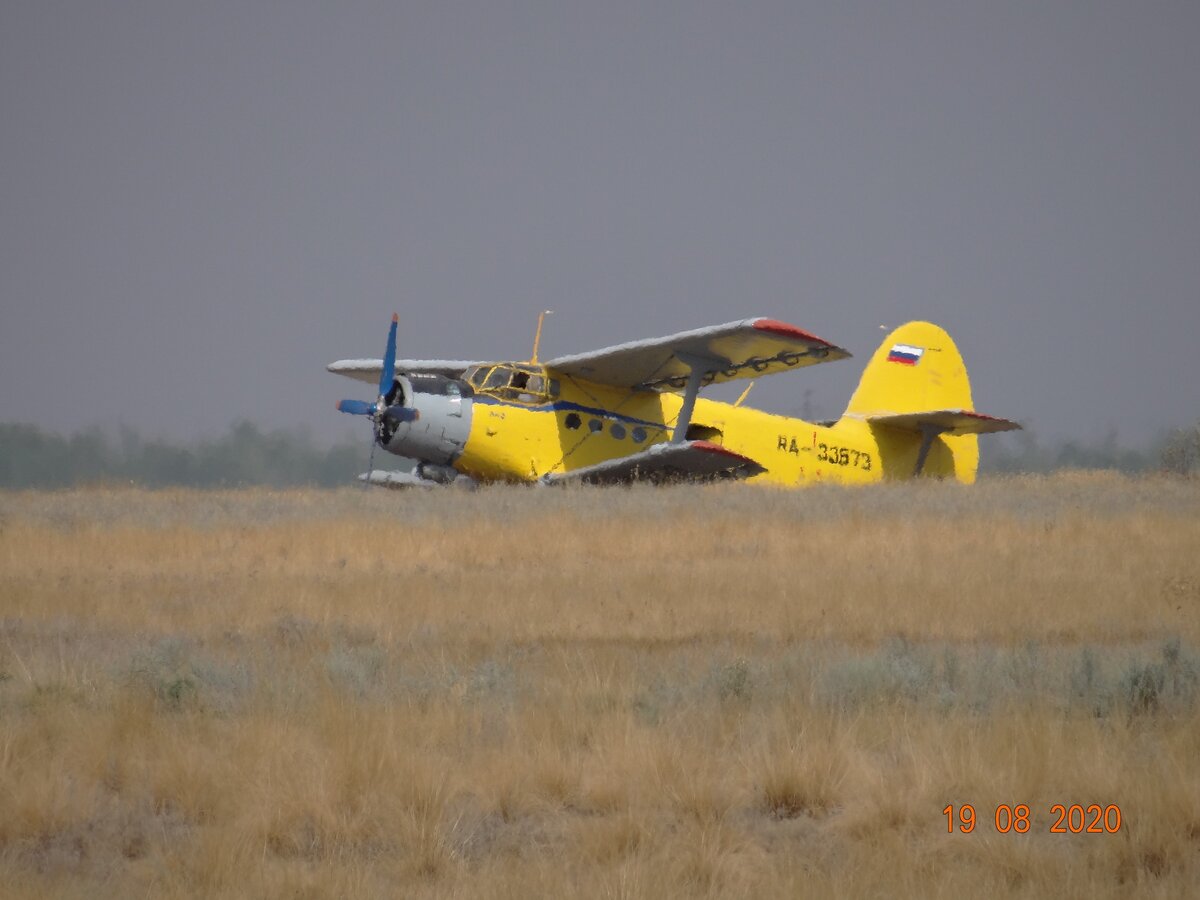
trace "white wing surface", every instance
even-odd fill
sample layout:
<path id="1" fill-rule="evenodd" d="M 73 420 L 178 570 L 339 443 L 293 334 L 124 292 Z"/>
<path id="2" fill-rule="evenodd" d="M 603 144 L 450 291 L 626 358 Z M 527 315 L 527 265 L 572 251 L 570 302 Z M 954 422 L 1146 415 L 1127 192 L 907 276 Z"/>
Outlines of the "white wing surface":
<path id="1" fill-rule="evenodd" d="M 439 483 L 429 479 L 425 479 L 411 472 L 399 471 L 373 470 L 358 476 L 358 480 L 376 486 L 394 489 L 419 488 L 431 488 L 442 487 Z"/>
<path id="2" fill-rule="evenodd" d="M 666 481 L 706 481 L 721 477 L 748 477 L 762 472 L 766 469 L 754 460 L 711 442 L 697 440 L 655 444 L 643 451 L 567 472 L 548 475 L 543 480 L 549 484 L 583 483 L 600 485 L 630 483 L 637 481 L 661 482 Z"/>
<path id="3" fill-rule="evenodd" d="M 851 356 L 849 352 L 795 326 L 767 318 L 754 318 L 678 333 L 664 337 L 621 344 L 589 352 L 555 358 L 544 364 L 552 372 L 610 386 L 667 392 L 682 391 L 694 366 L 703 368 L 703 385 L 741 379 L 754 378 Z"/>
<path id="4" fill-rule="evenodd" d="M 458 360 L 396 360 L 396 373 L 429 374 L 436 374 L 459 379 L 466 369 L 481 363 L 476 361 Z M 347 359 L 334 362 L 327 366 L 327 371 L 342 375 L 377 386 L 383 370 L 383 361 L 379 359 Z"/>

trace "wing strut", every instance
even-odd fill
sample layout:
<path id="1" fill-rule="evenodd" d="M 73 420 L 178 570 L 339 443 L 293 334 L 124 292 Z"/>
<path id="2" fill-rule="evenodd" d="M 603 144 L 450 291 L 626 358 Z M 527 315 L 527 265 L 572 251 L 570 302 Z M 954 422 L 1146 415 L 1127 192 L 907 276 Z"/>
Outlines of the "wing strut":
<path id="1" fill-rule="evenodd" d="M 921 474 L 929 452 L 933 442 L 937 437 L 950 429 L 931 423 L 921 423 L 920 428 L 922 439 L 914 469 L 913 478 Z"/>
<path id="2" fill-rule="evenodd" d="M 683 402 L 678 415 L 671 443 L 681 443 L 686 439 L 686 435 L 694 409 L 696 398 L 703 379 L 708 374 L 729 366 L 729 361 L 715 357 L 676 351 L 675 356 L 690 369 L 684 391 Z"/>

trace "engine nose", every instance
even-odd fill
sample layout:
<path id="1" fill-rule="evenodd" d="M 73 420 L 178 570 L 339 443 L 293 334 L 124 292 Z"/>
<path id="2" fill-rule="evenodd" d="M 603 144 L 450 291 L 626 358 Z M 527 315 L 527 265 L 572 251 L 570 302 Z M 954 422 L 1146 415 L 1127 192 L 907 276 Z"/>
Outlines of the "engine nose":
<path id="1" fill-rule="evenodd" d="M 444 376 L 411 374 L 397 377 L 395 389 L 387 395 L 388 408 L 381 418 L 380 442 L 388 451 L 401 456 L 440 465 L 450 465 L 463 452 L 470 432 L 472 409 L 472 390 L 468 384 Z"/>

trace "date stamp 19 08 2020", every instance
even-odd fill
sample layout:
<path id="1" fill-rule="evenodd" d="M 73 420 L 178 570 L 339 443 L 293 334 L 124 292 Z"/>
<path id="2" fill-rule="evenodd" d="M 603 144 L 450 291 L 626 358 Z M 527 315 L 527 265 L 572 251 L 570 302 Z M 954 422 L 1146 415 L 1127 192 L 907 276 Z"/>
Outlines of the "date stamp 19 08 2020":
<path id="1" fill-rule="evenodd" d="M 1122 811 L 1116 803 L 1103 806 L 1096 804 L 1053 804 L 1049 809 L 1049 815 L 1046 821 L 1049 833 L 1068 834 L 1115 834 L 1122 828 Z M 994 823 L 997 833 L 1028 833 L 1033 825 L 1030 808 L 1027 804 L 1010 805 L 1001 803 L 994 809 Z M 947 833 L 953 833 L 956 829 L 962 833 L 973 833 L 977 823 L 976 808 L 971 804 L 954 805 L 949 803 L 943 811 L 947 821 Z"/>

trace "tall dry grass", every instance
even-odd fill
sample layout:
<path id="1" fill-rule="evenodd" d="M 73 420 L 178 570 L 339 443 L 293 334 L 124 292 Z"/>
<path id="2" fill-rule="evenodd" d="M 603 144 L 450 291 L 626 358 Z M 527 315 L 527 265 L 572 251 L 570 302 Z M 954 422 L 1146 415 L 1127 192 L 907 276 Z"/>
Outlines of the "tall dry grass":
<path id="1" fill-rule="evenodd" d="M 971 488 L 936 483 L 784 493 L 741 488 L 553 491 L 509 488 L 399 496 L 356 491 L 214 493 L 114 491 L 0 494 L 0 891 L 15 896 L 715 896 L 1186 895 L 1200 872 L 1200 483 L 1079 475 L 986 481 Z M 1050 834 L 1052 804 L 1118 804 L 1124 819 L 1117 834 Z M 1000 805 L 1030 805 L 1029 833 L 997 833 L 992 813 Z M 970 803 L 978 813 L 974 832 L 948 834 L 944 806 Z"/>

